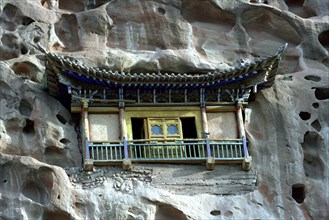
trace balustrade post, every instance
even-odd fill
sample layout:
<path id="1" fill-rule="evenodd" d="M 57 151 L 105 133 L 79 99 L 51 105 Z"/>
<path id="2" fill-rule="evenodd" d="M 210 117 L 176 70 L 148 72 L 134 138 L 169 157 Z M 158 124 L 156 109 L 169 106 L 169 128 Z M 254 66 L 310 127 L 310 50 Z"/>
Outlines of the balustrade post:
<path id="1" fill-rule="evenodd" d="M 123 137 L 124 152 L 124 158 L 127 159 L 128 159 L 128 148 L 127 141 L 126 137 Z"/>
<path id="2" fill-rule="evenodd" d="M 211 156 L 211 151 L 209 137 L 209 133 L 205 133 L 206 146 L 207 152 L 207 157 L 211 157 L 212 155 Z"/>
<path id="3" fill-rule="evenodd" d="M 243 140 L 243 149 L 244 155 L 245 157 L 249 157 L 248 149 L 247 148 L 246 137 L 243 137 L 242 142 Z"/>
<path id="4" fill-rule="evenodd" d="M 213 156 L 211 155 L 211 151 L 209 137 L 209 132 L 205 132 L 204 135 L 205 133 L 206 146 L 207 152 L 206 165 L 206 169 L 209 170 L 214 170 L 215 164 L 215 160 Z"/>
<path id="5" fill-rule="evenodd" d="M 84 159 L 90 159 L 90 153 L 89 146 L 89 142 L 88 138 L 86 138 L 85 147 L 86 147 L 85 152 L 86 150 L 86 158 Z"/>

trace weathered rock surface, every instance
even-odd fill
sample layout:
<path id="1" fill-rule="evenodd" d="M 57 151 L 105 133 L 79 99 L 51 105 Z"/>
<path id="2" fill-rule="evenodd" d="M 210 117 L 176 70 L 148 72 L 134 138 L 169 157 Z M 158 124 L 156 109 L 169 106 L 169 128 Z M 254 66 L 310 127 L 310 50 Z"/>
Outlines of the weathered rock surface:
<path id="1" fill-rule="evenodd" d="M 78 146 L 77 135 L 74 128 L 74 124 L 71 120 L 71 115 L 59 102 L 45 92 L 41 84 L 36 83 L 30 80 L 25 76 L 17 76 L 8 64 L 2 63 L 0 65 L 0 99 L 0 152 L 7 154 L 25 156 L 29 156 L 52 165 L 63 166 L 77 166 L 81 165 L 81 155 Z"/>
<path id="2" fill-rule="evenodd" d="M 0 217 L 11 219 L 80 219 L 84 218 L 121 219 L 131 218 L 138 219 L 254 219 L 329 219 L 329 214 L 329 64 L 329 5 L 326 0 L 240 0 L 236 1 L 226 0 L 192 1 L 184 0 L 134 0 L 128 1 L 110 0 L 1 0 L 0 8 Z M 98 169 L 93 173 L 81 173 L 78 168 L 67 169 L 67 175 L 61 167 L 80 167 L 81 161 L 75 123 L 68 111 L 44 90 L 44 62 L 42 53 L 37 48 L 38 43 L 48 50 L 75 57 L 92 66 L 106 66 L 119 71 L 204 71 L 229 68 L 238 62 L 252 60 L 256 57 L 269 55 L 285 42 L 289 43 L 273 86 L 260 91 L 246 111 L 247 131 L 253 163 L 252 171 L 245 173 L 218 165 L 213 172 L 183 166 L 154 168 L 144 167 L 145 174 L 122 174 L 118 168 Z M 257 182 L 253 183 L 253 176 L 257 173 Z M 190 173 L 178 172 L 189 169 Z M 234 173 L 231 180 L 227 175 Z M 234 193 L 230 185 L 238 191 Z"/>

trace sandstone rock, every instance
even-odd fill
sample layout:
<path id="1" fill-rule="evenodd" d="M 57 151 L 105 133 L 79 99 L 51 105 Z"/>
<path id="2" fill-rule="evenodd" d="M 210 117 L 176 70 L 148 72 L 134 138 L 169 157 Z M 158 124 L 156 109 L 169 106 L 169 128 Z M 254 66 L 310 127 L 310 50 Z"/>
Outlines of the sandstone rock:
<path id="1" fill-rule="evenodd" d="M 26 156 L 31 156 L 41 161 L 44 161 L 50 164 L 64 167 L 67 166 L 77 166 L 81 164 L 81 160 L 76 133 L 74 129 L 74 121 L 70 122 L 71 116 L 67 110 L 57 101 L 51 97 L 44 91 L 42 86 L 33 82 L 28 79 L 16 76 L 9 66 L 2 63 L 0 64 L 1 72 L 0 84 L 2 85 L 0 94 L 1 100 L 0 122 L 1 128 L 0 148 L 2 153 Z"/>

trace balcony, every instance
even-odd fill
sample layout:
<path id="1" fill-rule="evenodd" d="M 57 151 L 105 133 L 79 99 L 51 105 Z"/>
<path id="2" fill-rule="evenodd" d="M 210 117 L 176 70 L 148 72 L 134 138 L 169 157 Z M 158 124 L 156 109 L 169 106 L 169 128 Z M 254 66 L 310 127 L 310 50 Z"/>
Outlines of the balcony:
<path id="1" fill-rule="evenodd" d="M 244 157 L 248 154 L 245 142 L 241 139 L 222 140 L 202 139 L 184 139 L 180 140 L 166 139 L 144 139 L 142 140 L 130 140 L 118 142 L 102 143 L 93 142 L 87 143 L 87 148 L 86 155 L 87 159 L 93 159 L 94 164 L 120 164 L 124 158 L 130 159 L 132 162 L 151 163 L 184 163 L 188 164 L 199 163 L 204 163 L 209 156 L 214 158 L 216 164 L 225 163 L 236 163 L 241 164 Z"/>

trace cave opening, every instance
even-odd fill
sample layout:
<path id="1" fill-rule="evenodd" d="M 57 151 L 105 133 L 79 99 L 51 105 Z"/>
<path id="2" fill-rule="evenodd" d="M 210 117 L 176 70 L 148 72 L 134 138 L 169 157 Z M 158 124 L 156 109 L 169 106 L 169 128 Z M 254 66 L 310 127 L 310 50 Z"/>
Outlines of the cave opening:
<path id="1" fill-rule="evenodd" d="M 311 89 L 315 89 L 315 95 L 316 99 L 320 100 L 324 100 L 329 99 L 329 88 L 313 88 Z"/>
<path id="2" fill-rule="evenodd" d="M 285 0 L 286 3 L 288 7 L 303 7 L 304 1 L 305 0 Z"/>
<path id="3" fill-rule="evenodd" d="M 24 134 L 34 136 L 35 134 L 34 126 L 34 122 L 31 120 L 30 119 L 26 119 L 26 123 L 23 129 L 23 132 Z"/>
<path id="4" fill-rule="evenodd" d="M 311 123 L 311 126 L 319 132 L 321 131 L 321 127 L 322 128 L 320 123 L 318 119 L 317 119 Z"/>
<path id="5" fill-rule="evenodd" d="M 166 10 L 162 8 L 158 8 L 158 12 L 162 15 L 164 15 L 166 11 L 164 11 Z"/>
<path id="6" fill-rule="evenodd" d="M 329 30 L 327 30 L 319 34 L 318 39 L 322 46 L 328 49 L 329 49 Z"/>
<path id="7" fill-rule="evenodd" d="M 214 210 L 209 213 L 214 216 L 217 216 L 221 215 L 221 211 L 219 210 Z"/>
<path id="8" fill-rule="evenodd" d="M 301 111 L 299 114 L 300 118 L 303 120 L 307 120 L 311 118 L 311 114 L 308 112 Z"/>
<path id="9" fill-rule="evenodd" d="M 305 197 L 305 185 L 303 184 L 297 183 L 299 184 L 296 184 L 292 185 L 292 196 L 295 201 L 300 204 L 304 201 Z"/>
<path id="10" fill-rule="evenodd" d="M 314 12 L 311 11 L 306 8 L 304 8 L 304 5 L 305 1 L 303 0 L 285 0 L 285 2 L 289 9 L 289 11 L 303 18 L 307 18 L 310 17 L 315 16 Z"/>
<path id="11" fill-rule="evenodd" d="M 313 108 L 317 108 L 315 109 L 319 108 L 319 103 L 315 103 L 317 102 L 313 103 L 312 104 Z"/>
<path id="12" fill-rule="evenodd" d="M 304 79 L 316 82 L 319 82 L 321 79 L 321 77 L 312 75 L 308 75 L 304 77 Z"/>
<path id="13" fill-rule="evenodd" d="M 23 99 L 20 101 L 19 110 L 20 114 L 27 117 L 30 117 L 33 110 L 33 108 L 31 104 L 30 104 L 28 100 Z"/>
<path id="14" fill-rule="evenodd" d="M 27 78 L 28 79 L 32 81 L 37 81 L 37 77 L 34 70 L 34 66 L 32 63 L 28 62 L 18 62 L 13 64 L 13 69 L 16 75 L 22 76 Z M 21 53 L 23 54 L 27 54 L 28 52 L 28 51 L 25 46 L 21 48 Z"/>
<path id="15" fill-rule="evenodd" d="M 56 118 L 63 124 L 65 125 L 67 121 L 64 117 L 65 116 L 59 115 L 61 114 L 56 114 Z"/>
<path id="16" fill-rule="evenodd" d="M 70 140 L 69 140 L 65 138 L 64 138 L 60 140 L 60 144 L 61 143 L 65 145 L 70 143 Z"/>

